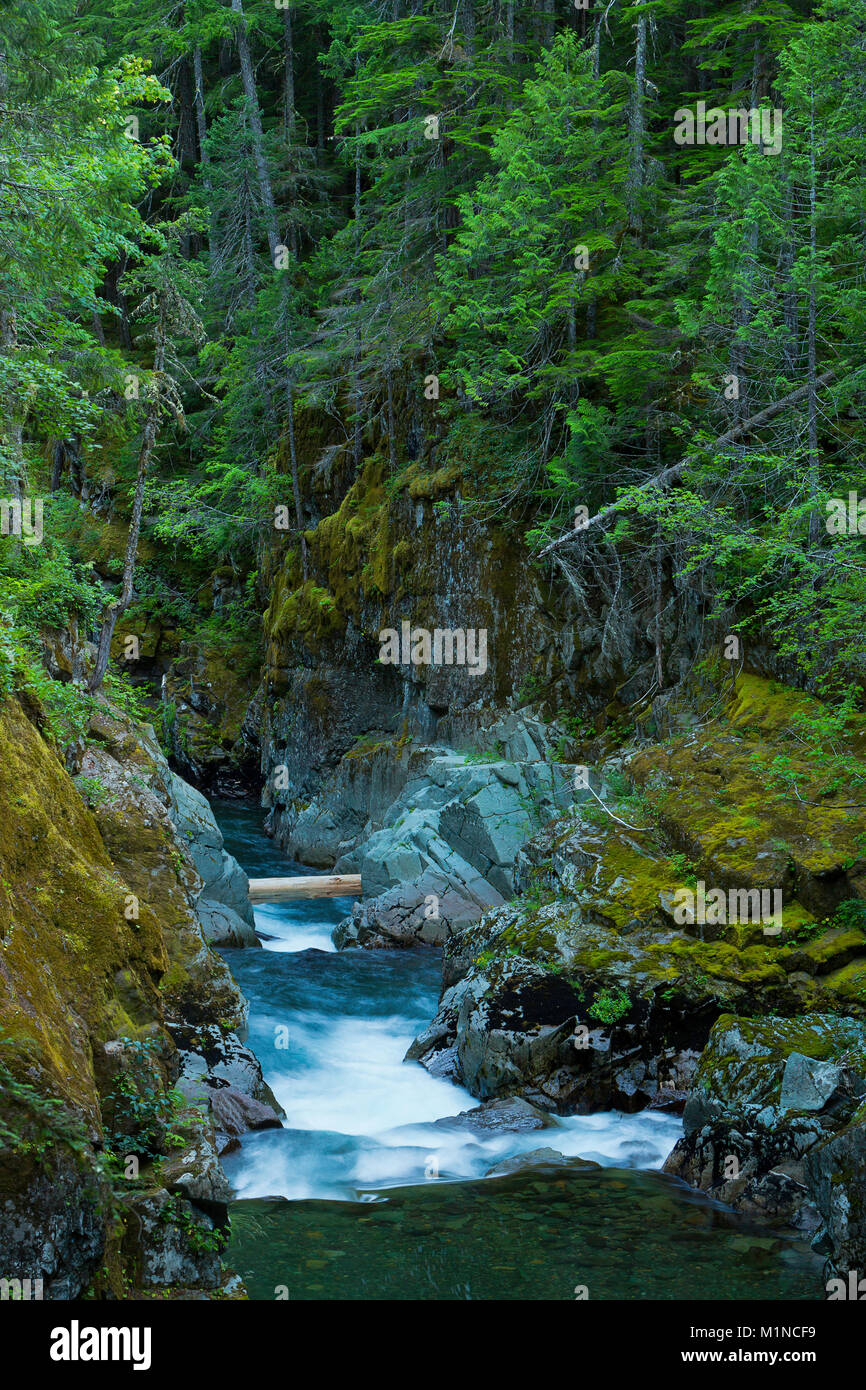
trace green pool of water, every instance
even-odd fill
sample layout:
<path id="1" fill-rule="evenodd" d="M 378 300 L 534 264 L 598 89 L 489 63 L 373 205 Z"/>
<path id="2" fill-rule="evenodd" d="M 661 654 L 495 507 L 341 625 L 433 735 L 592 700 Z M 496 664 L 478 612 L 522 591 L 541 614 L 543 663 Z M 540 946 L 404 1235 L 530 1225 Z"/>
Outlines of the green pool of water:
<path id="1" fill-rule="evenodd" d="M 584 1287 L 589 1300 L 824 1300 L 820 1261 L 806 1245 L 778 1239 L 661 1174 L 617 1169 L 592 1169 L 569 1173 L 535 1169 L 502 1178 L 395 1188 L 358 1202 L 250 1200 L 234 1203 L 228 1262 L 245 1279 L 251 1298 L 269 1301 L 279 1296 L 295 1300 L 574 1300 Z"/>

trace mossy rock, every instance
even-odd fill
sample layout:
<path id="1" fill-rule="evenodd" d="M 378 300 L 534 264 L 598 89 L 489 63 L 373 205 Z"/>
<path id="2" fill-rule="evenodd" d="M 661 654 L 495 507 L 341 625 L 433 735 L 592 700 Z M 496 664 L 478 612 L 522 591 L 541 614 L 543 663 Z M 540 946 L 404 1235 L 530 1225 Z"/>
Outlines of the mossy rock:
<path id="1" fill-rule="evenodd" d="M 91 720 L 92 741 L 83 758 L 83 772 L 91 792 L 98 783 L 92 811 L 58 757 L 13 699 L 0 704 L 0 802 L 6 827 L 0 845 L 0 1030 L 4 1083 L 0 1090 L 0 1126 L 5 1133 L 0 1155 L 0 1263 L 5 1270 L 45 1278 L 51 1297 L 78 1297 L 103 1264 L 106 1287 L 121 1288 L 121 1259 L 112 1194 L 95 1157 L 105 1142 L 102 1110 L 105 1082 L 99 1063 L 112 1039 L 157 1039 L 166 1058 L 175 1052 L 165 1022 L 195 1015 L 230 1026 L 245 1022 L 246 1008 L 222 960 L 205 945 L 191 905 L 200 882 L 171 826 L 161 800 L 168 769 L 149 728 L 138 728 L 103 703 Z"/>

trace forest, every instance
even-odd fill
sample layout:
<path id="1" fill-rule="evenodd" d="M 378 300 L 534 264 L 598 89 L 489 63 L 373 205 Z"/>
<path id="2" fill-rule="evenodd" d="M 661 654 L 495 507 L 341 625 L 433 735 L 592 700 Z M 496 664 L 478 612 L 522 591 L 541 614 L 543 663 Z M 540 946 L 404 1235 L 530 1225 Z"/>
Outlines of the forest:
<path id="1" fill-rule="evenodd" d="M 757 627 L 834 699 L 845 699 L 862 660 L 860 530 L 824 527 L 829 501 L 858 490 L 863 194 L 859 109 L 863 14 L 858 4 L 721 4 L 710 13 L 674 0 L 593 9 L 553 4 L 370 5 L 238 3 L 50 4 L 3 5 L 3 465 L 8 499 L 44 498 L 45 543 L 4 556 L 6 682 L 27 658 L 34 623 L 49 616 L 97 621 L 106 599 L 81 542 L 82 512 L 115 517 L 134 542 L 139 530 L 154 546 L 113 600 L 195 626 L 194 592 L 204 573 L 229 564 L 243 589 L 231 618 L 243 627 L 262 605 L 256 560 L 279 524 L 307 574 L 305 533 L 317 520 L 297 451 L 295 418 L 314 410 L 339 423 L 341 469 L 356 476 L 381 434 L 391 490 L 414 460 L 462 469 L 460 505 L 472 515 L 506 515 L 516 538 L 543 553 L 574 582 L 573 518 L 617 502 L 586 546 L 603 565 L 611 547 L 652 550 L 655 570 L 708 590 L 713 620 L 732 631 Z M 784 108 L 784 146 L 676 143 L 677 111 Z"/>
<path id="2" fill-rule="evenodd" d="M 0 1279 L 44 1279 L 50 1298 L 113 1300 L 156 1289 L 239 1298 L 464 1297 L 520 1297 L 679 1298 L 817 1298 L 866 1258 L 862 1165 L 866 1141 L 866 623 L 866 0 L 0 0 L 0 807 L 0 1185 L 19 1232 L 0 1236 Z M 399 1289 L 399 1254 L 356 1223 L 351 1260 L 301 1261 L 313 1208 L 375 1185 L 374 1133 L 400 1215 L 432 1250 L 482 1180 L 546 1229 L 570 1229 L 558 1188 L 529 1196 L 524 1144 L 484 1150 L 488 1167 L 432 1130 L 464 1105 L 506 1107 L 462 1125 L 503 1135 L 561 1125 L 559 1162 L 592 1189 L 600 1221 L 620 1219 L 607 1167 L 631 1170 L 624 1242 L 671 1222 L 670 1245 L 585 1279 L 551 1233 L 550 1274 L 503 1276 L 506 1294 L 485 1283 L 487 1245 L 515 1269 L 480 1196 L 472 1270 Z M 370 1005 L 365 1027 L 394 1030 L 393 1111 L 359 1081 L 372 1118 L 345 1113 L 356 1079 L 328 1052 L 282 1073 L 274 1022 L 312 1010 L 333 1039 Z M 659 1169 L 734 1211 L 692 1293 L 685 1274 L 686 1208 L 646 1175 Z M 740 1218 L 785 1228 L 793 1253 L 758 1286 L 736 1257 Z M 280 1169 L 276 1132 L 353 1135 L 356 1168 L 347 1177 L 329 1145 Z M 259 884 L 333 872 L 329 906 L 278 909 Z M 384 1163 L 398 1121 L 427 1125 L 416 1168 Z M 171 1168 L 203 1124 L 215 1149 L 207 1177 Z M 585 1116 L 626 1127 L 609 1150 L 573 1128 Z M 730 1055 L 750 1057 L 761 1087 L 731 1080 Z M 669 1260 L 684 1281 L 667 1294 L 648 1272 Z M 326 1124 L 303 1081 L 336 1096 Z M 375 991 L 363 972 L 378 953 L 392 961 Z M 335 962 L 327 1001 L 312 952 Z M 60 1210 L 84 1211 L 74 1241 Z M 377 1292 L 357 1273 L 379 1259 Z M 322 1215 L 332 1247 L 342 1218 Z"/>

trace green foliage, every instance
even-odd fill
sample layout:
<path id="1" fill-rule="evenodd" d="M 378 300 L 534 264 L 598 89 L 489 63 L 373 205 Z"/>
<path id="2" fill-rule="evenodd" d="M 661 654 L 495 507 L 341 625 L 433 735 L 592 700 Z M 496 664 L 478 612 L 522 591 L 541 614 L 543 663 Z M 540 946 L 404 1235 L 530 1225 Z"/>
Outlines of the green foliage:
<path id="1" fill-rule="evenodd" d="M 195 1219 L 189 1207 L 181 1199 L 172 1197 L 160 1208 L 159 1221 L 182 1231 L 185 1245 L 195 1254 L 219 1253 L 224 1249 L 228 1238 L 226 1233 L 219 1228 L 208 1228 Z"/>
<path id="2" fill-rule="evenodd" d="M 70 1114 L 64 1103 L 56 1097 L 48 1095 L 30 1083 L 23 1080 L 0 1058 L 0 1089 L 5 1113 L 14 1121 L 10 1124 L 0 1115 L 0 1153 L 5 1149 L 20 1157 L 30 1156 L 41 1163 L 59 1141 L 64 1143 L 80 1154 L 89 1146 L 82 1124 Z M 11 1041 L 8 1037 L 0 1037 L 0 1047 L 10 1045 Z"/>
<path id="3" fill-rule="evenodd" d="M 119 1038 L 124 1048 L 122 1064 L 111 1089 L 104 1098 L 103 1111 L 107 1117 L 106 1140 L 109 1149 L 120 1155 L 135 1153 L 142 1157 L 156 1157 L 170 1147 L 183 1143 L 183 1139 L 172 1132 L 172 1126 L 185 1109 L 186 1101 L 180 1092 L 164 1089 L 159 1066 L 161 1046 L 156 1038 Z"/>
<path id="4" fill-rule="evenodd" d="M 588 1011 L 589 1015 L 605 1025 L 611 1026 L 616 1024 L 628 1014 L 632 1006 L 629 996 L 625 991 L 603 988 L 596 996 Z"/>
<path id="5" fill-rule="evenodd" d="M 866 932 L 866 903 L 861 899 L 850 899 L 841 903 L 837 908 L 833 918 L 832 925 L 845 929 L 853 929 Z"/>
<path id="6" fill-rule="evenodd" d="M 152 0 L 95 0 L 72 11 L 59 0 L 8 0 L 3 12 L 7 100 L 0 140 L 0 291 L 17 312 L 0 345 L 0 464 L 8 481 L 37 490 L 56 442 L 75 443 L 87 474 L 49 494 L 46 544 L 1 557 L 2 605 L 19 636 L 0 631 L 0 683 L 27 682 L 58 731 L 80 729 L 84 706 L 75 692 L 51 693 L 33 662 L 40 629 L 76 622 L 88 636 L 104 592 L 83 557 L 110 501 L 113 521 L 125 512 L 146 399 L 158 387 L 173 418 L 148 475 L 143 533 L 156 555 L 138 567 L 134 609 L 228 654 L 263 606 L 254 575 L 274 541 L 274 507 L 287 505 L 299 533 L 335 505 L 366 458 L 388 449 L 387 495 L 398 505 L 413 463 L 456 470 L 460 496 L 432 500 L 443 519 L 491 514 L 534 550 L 570 527 L 577 506 L 593 511 L 619 498 L 618 518 L 557 556 L 552 582 L 580 603 L 608 606 L 596 574 L 616 570 L 611 630 L 644 618 L 650 563 L 662 577 L 666 634 L 695 602 L 706 639 L 718 627 L 772 645 L 842 711 L 863 683 L 866 580 L 861 534 L 829 535 L 822 524 L 828 499 L 863 487 L 862 368 L 865 154 L 861 92 L 866 57 L 864 0 L 700 6 L 692 0 L 656 0 L 576 14 L 572 7 L 380 4 L 378 0 L 297 0 L 290 10 L 203 0 L 171 8 Z M 700 89 L 706 102 L 785 107 L 782 151 L 675 143 L 675 115 Z M 244 602 L 201 626 L 198 590 L 224 564 L 248 587 Z M 824 788 L 861 792 L 834 757 L 831 731 L 806 734 L 826 773 Z M 731 446 L 712 443 L 743 419 L 798 391 L 794 404 Z M 168 317 L 166 379 L 150 368 L 158 316 Z M 687 456 L 690 465 L 671 488 L 643 488 L 647 480 Z M 627 713 L 607 720 L 607 747 L 635 736 Z M 768 774 L 778 795 L 793 789 L 783 758 Z M 531 676 L 519 699 L 539 700 L 548 692 Z M 237 61 L 248 44 L 253 91 Z M 731 373 L 741 384 L 737 401 L 722 392 Z M 438 400 L 423 393 L 430 374 L 439 380 Z M 808 390 L 830 368 L 834 384 Z"/>
<path id="7" fill-rule="evenodd" d="M 675 852 L 669 856 L 671 865 L 680 880 L 685 884 L 692 887 L 696 887 L 698 867 L 688 856 L 680 852 Z"/>

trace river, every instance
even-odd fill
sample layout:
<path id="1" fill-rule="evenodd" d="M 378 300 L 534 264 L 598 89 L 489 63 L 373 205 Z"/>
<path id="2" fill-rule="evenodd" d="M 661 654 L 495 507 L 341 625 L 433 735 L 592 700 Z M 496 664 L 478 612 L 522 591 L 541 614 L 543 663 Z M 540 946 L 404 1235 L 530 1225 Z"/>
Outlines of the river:
<path id="1" fill-rule="evenodd" d="M 657 1171 L 682 1129 L 678 1117 L 651 1111 L 629 1116 L 614 1112 L 562 1119 L 559 1128 L 527 1133 L 479 1133 L 440 1122 L 479 1103 L 469 1093 L 402 1059 L 410 1042 L 436 1012 L 442 957 L 434 949 L 335 952 L 330 931 L 351 909 L 351 899 L 322 899 L 260 906 L 255 916 L 265 949 L 221 952 L 250 1003 L 249 1043 L 262 1063 L 265 1078 L 286 1113 L 285 1128 L 254 1133 L 222 1161 L 236 1192 L 228 1261 L 242 1275 L 253 1298 L 344 1299 L 673 1299 L 696 1298 L 817 1299 L 823 1297 L 819 1261 L 805 1245 L 768 1234 Z M 261 812 L 239 803 L 213 804 L 229 851 L 252 877 L 310 872 L 283 855 L 261 831 Z M 582 1169 L 536 1166 L 508 1176 L 484 1178 L 494 1163 L 540 1147 L 604 1165 Z"/>

